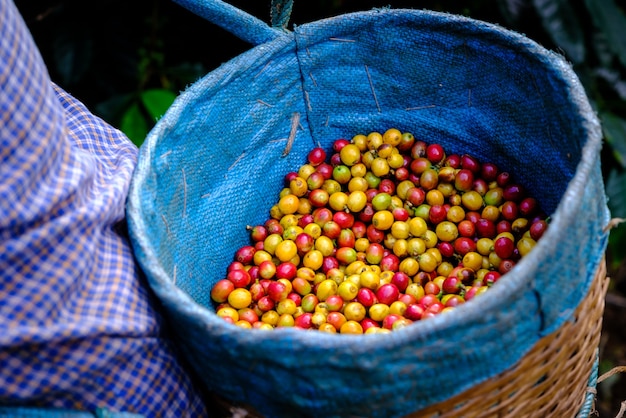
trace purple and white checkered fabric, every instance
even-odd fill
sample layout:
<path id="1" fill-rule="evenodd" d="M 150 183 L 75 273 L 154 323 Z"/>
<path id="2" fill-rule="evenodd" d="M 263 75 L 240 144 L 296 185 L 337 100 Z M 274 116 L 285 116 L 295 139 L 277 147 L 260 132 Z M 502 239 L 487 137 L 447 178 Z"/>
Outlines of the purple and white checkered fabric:
<path id="1" fill-rule="evenodd" d="M 17 9 L 11 0 L 0 0 L 0 405 L 21 405 L 88 410 L 99 408 L 137 413 L 150 417 L 194 417 L 206 415 L 206 410 L 164 332 L 162 320 L 133 260 L 129 244 L 123 230 L 125 199 L 137 156 L 137 149 L 123 134 L 92 114 L 79 102 L 52 83 L 39 53 Z"/>

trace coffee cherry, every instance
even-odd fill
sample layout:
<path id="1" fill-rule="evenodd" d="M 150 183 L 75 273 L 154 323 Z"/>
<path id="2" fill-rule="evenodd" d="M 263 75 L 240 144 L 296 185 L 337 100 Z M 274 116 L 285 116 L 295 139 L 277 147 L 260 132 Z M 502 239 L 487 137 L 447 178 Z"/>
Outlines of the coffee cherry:
<path id="1" fill-rule="evenodd" d="M 503 198 L 507 201 L 519 202 L 525 197 L 525 193 L 524 189 L 521 185 L 517 184 L 507 184 L 503 190 Z"/>
<path id="2" fill-rule="evenodd" d="M 362 286 L 359 290 L 357 294 L 356 300 L 360 303 L 365 307 L 368 308 L 378 302 L 375 294 L 373 290 Z"/>
<path id="3" fill-rule="evenodd" d="M 445 157 L 445 152 L 442 146 L 438 144 L 429 144 L 426 149 L 426 156 L 431 163 L 436 164 L 440 163 Z"/>
<path id="4" fill-rule="evenodd" d="M 453 244 L 449 242 L 443 241 L 442 241 L 437 244 L 437 248 L 438 248 L 442 256 L 447 258 L 452 257 L 454 256 L 455 252 L 455 250 Z"/>
<path id="5" fill-rule="evenodd" d="M 357 163 L 361 160 L 361 151 L 356 144 L 348 144 L 343 146 L 339 152 L 342 164 L 348 166 L 352 166 Z"/>
<path id="6" fill-rule="evenodd" d="M 487 182 L 491 182 L 495 180 L 496 180 L 497 176 L 499 173 L 498 167 L 494 164 L 490 162 L 485 162 L 481 164 L 480 173 L 481 178 L 483 179 Z"/>
<path id="7" fill-rule="evenodd" d="M 458 277 L 454 276 L 450 276 L 445 278 L 442 285 L 442 290 L 447 294 L 457 294 L 461 292 L 464 288 L 463 282 Z"/>
<path id="8" fill-rule="evenodd" d="M 461 158 L 461 165 L 462 169 L 465 169 L 470 171 L 475 174 L 480 172 L 481 170 L 481 165 L 476 158 L 468 154 L 463 154 Z"/>
<path id="9" fill-rule="evenodd" d="M 464 219 L 457 223 L 457 228 L 460 236 L 467 237 L 474 237 L 476 232 L 476 227 L 475 223 L 467 219 Z"/>
<path id="10" fill-rule="evenodd" d="M 405 309 L 404 316 L 407 318 L 411 320 L 416 321 L 421 319 L 425 310 L 423 306 L 417 303 L 415 303 L 407 306 L 406 311 Z"/>
<path id="11" fill-rule="evenodd" d="M 284 184 L 264 223 L 247 227 L 251 242 L 239 248 L 226 270 L 226 276 L 211 288 L 211 299 L 216 305 L 216 313 L 225 321 L 247 329 L 272 329 L 278 327 L 294 327 L 332 333 L 373 333 L 390 332 L 448 311 L 484 292 L 514 267 L 517 261 L 529 253 L 548 227 L 547 216 L 541 212 L 537 201 L 506 171 L 502 171 L 493 163 L 480 161 L 470 154 L 447 154 L 441 145 L 418 140 L 412 134 L 392 128 L 382 133 L 357 134 L 350 140 L 338 138 L 328 152 L 320 147 L 312 148 L 300 168 L 286 173 Z"/>
<path id="12" fill-rule="evenodd" d="M 228 302 L 232 307 L 236 309 L 240 309 L 247 308 L 252 301 L 252 297 L 249 290 L 244 288 L 240 288 L 234 289 L 228 296 Z"/>
<path id="13" fill-rule="evenodd" d="M 341 151 L 341 150 L 344 146 L 349 144 L 351 142 L 347 139 L 343 138 L 339 138 L 334 141 L 332 147 L 333 151 L 337 152 Z"/>
<path id="14" fill-rule="evenodd" d="M 403 135 L 398 129 L 393 128 L 386 130 L 383 134 L 382 139 L 384 144 L 389 144 L 395 147 L 399 145 L 403 140 Z M 412 138 L 412 134 L 411 137 L 409 138 Z M 413 139 L 410 140 L 413 141 Z"/>
<path id="15" fill-rule="evenodd" d="M 415 142 L 415 138 L 413 134 L 409 132 L 405 132 L 401 134 L 401 135 L 399 143 L 395 146 L 397 147 L 399 151 L 406 153 L 410 152 Z"/>
<path id="16" fill-rule="evenodd" d="M 483 203 L 483 198 L 477 191 L 471 190 L 464 193 L 461 197 L 462 203 L 465 208 L 470 211 L 476 211 L 480 210 L 483 206 L 484 202 Z"/>
<path id="17" fill-rule="evenodd" d="M 505 171 L 502 171 L 497 175 L 496 180 L 498 186 L 503 187 L 510 183 L 511 178 L 510 173 Z"/>
<path id="18" fill-rule="evenodd" d="M 499 186 L 494 188 L 490 188 L 485 194 L 483 198 L 486 205 L 490 205 L 498 207 L 502 204 L 503 200 L 503 190 Z"/>
<path id="19" fill-rule="evenodd" d="M 329 163 L 325 162 L 321 162 L 319 165 L 315 166 L 315 172 L 310 174 L 309 178 L 314 174 L 321 174 L 324 180 L 328 180 L 332 178 L 333 165 Z"/>
<path id="20" fill-rule="evenodd" d="M 276 246 L 275 251 L 275 255 L 282 263 L 287 262 L 294 258 L 297 255 L 298 249 L 294 241 L 289 239 L 285 239 Z"/>
<path id="21" fill-rule="evenodd" d="M 332 179 L 339 183 L 339 184 L 344 185 L 348 184 L 352 177 L 351 172 L 349 166 L 341 164 L 334 167 L 333 170 Z"/>
<path id="22" fill-rule="evenodd" d="M 244 245 L 238 249 L 235 253 L 235 260 L 243 265 L 250 264 L 253 260 L 254 254 L 256 251 L 254 247 L 250 245 Z"/>
<path id="23" fill-rule="evenodd" d="M 227 301 L 230 294 L 235 288 L 234 283 L 230 280 L 226 279 L 218 280 L 211 290 L 211 295 L 212 300 L 218 303 L 222 303 Z"/>
<path id="24" fill-rule="evenodd" d="M 228 272 L 228 273 L 226 278 L 231 282 L 232 282 L 235 288 L 244 288 L 250 284 L 251 280 L 250 274 L 245 270 L 232 270 Z"/>
<path id="25" fill-rule="evenodd" d="M 449 294 L 442 297 L 442 302 L 446 308 L 449 308 L 458 306 L 461 304 L 465 303 L 465 299 L 463 296 L 455 294 Z"/>
<path id="26" fill-rule="evenodd" d="M 454 185 L 457 190 L 462 191 L 468 191 L 472 189 L 474 181 L 474 172 L 466 168 L 463 168 L 457 172 L 454 181 Z"/>
<path id="27" fill-rule="evenodd" d="M 276 273 L 275 275 L 278 280 L 282 278 L 286 279 L 291 280 L 295 278 L 297 273 L 297 266 L 293 262 L 287 261 L 279 264 L 276 268 Z"/>
<path id="28" fill-rule="evenodd" d="M 498 271 L 502 274 L 506 274 L 507 273 L 515 266 L 515 262 L 513 260 L 509 259 L 502 259 L 498 267 Z"/>
<path id="29" fill-rule="evenodd" d="M 305 180 L 298 176 L 293 179 L 289 184 L 291 192 L 299 196 L 303 196 L 308 190 L 312 190 L 319 189 L 323 187 L 324 183 L 327 179 L 321 172 L 315 171 L 309 175 L 309 177 Z M 332 177 L 332 170 L 331 175 Z"/>
<path id="30" fill-rule="evenodd" d="M 372 207 L 377 211 L 379 211 L 388 209 L 391 203 L 391 194 L 384 192 L 376 192 L 375 196 L 371 200 Z"/>
<path id="31" fill-rule="evenodd" d="M 342 334 L 363 334 L 363 328 L 359 322 L 352 320 L 348 320 L 347 322 L 342 325 L 339 331 Z"/>
<path id="32" fill-rule="evenodd" d="M 343 281 L 337 288 L 337 294 L 345 301 L 350 301 L 357 297 L 359 287 L 353 283 L 349 281 Z"/>
<path id="33" fill-rule="evenodd" d="M 368 202 L 367 201 L 367 197 L 364 191 L 358 190 L 350 192 L 346 206 L 347 210 L 353 213 L 359 212 L 363 210 Z"/>
<path id="34" fill-rule="evenodd" d="M 450 242 L 455 240 L 459 234 L 458 229 L 456 224 L 452 222 L 446 220 L 441 222 L 436 225 L 436 232 L 437 236 L 440 241 Z"/>
<path id="35" fill-rule="evenodd" d="M 432 205 L 429 209 L 428 215 L 428 219 L 432 224 L 436 225 L 444 221 L 447 217 L 447 211 L 445 205 Z"/>
<path id="36" fill-rule="evenodd" d="M 314 166 L 318 166 L 326 160 L 326 152 L 323 148 L 319 147 L 315 147 L 317 148 L 314 148 L 308 153 L 307 158 L 309 163 Z"/>
<path id="37" fill-rule="evenodd" d="M 367 311 L 364 306 L 357 302 L 348 302 L 345 306 L 343 312 L 344 316 L 348 321 L 352 321 L 359 322 L 365 318 Z"/>
<path id="38" fill-rule="evenodd" d="M 487 182 L 480 178 L 478 178 L 474 180 L 472 187 L 472 189 L 478 193 L 482 196 L 486 194 L 489 189 Z"/>
<path id="39" fill-rule="evenodd" d="M 463 256 L 469 252 L 476 250 L 476 244 L 472 238 L 466 237 L 459 237 L 453 241 L 455 252 L 461 256 Z"/>
<path id="40" fill-rule="evenodd" d="M 537 241 L 538 240 L 542 237 L 548 226 L 548 223 L 544 220 L 539 220 L 532 223 L 529 229 L 530 236 L 533 240 Z"/>
<path id="41" fill-rule="evenodd" d="M 494 250 L 500 259 L 507 259 L 512 257 L 515 247 L 514 241 L 507 237 L 502 236 L 494 241 Z"/>
<path id="42" fill-rule="evenodd" d="M 387 178 L 381 180 L 379 185 L 378 188 L 379 192 L 383 193 L 387 193 L 391 195 L 394 195 L 396 190 L 396 186 L 393 180 Z"/>
<path id="43" fill-rule="evenodd" d="M 519 203 L 519 207 L 520 215 L 528 218 L 534 215 L 537 211 L 538 205 L 536 199 L 532 197 L 526 197 Z"/>
<path id="44" fill-rule="evenodd" d="M 530 237 L 523 237 L 517 242 L 516 247 L 521 257 L 525 256 L 533 249 L 536 244 L 536 240 Z"/>
<path id="45" fill-rule="evenodd" d="M 476 226 L 476 232 L 478 237 L 481 238 L 485 237 L 490 238 L 496 236 L 496 226 L 493 221 L 484 218 L 480 218 L 477 222 L 475 226 Z"/>
<path id="46" fill-rule="evenodd" d="M 394 329 L 398 329 L 398 327 L 394 325 L 402 320 L 404 318 L 400 315 L 396 314 L 391 314 L 391 313 L 385 317 L 382 322 L 382 326 L 384 329 L 388 329 L 390 330 Z"/>
<path id="47" fill-rule="evenodd" d="M 469 251 L 463 256 L 462 261 L 463 266 L 470 269 L 474 271 L 478 271 L 482 266 L 483 260 L 483 256 L 476 251 Z"/>

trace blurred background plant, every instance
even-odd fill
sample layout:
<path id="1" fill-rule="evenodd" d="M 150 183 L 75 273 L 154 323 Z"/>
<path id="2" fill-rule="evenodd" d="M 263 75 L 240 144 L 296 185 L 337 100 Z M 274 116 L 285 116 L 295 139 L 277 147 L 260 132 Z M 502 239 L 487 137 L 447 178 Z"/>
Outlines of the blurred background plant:
<path id="1" fill-rule="evenodd" d="M 149 131 L 185 87 L 226 61 L 251 47 L 230 34 L 206 22 L 169 0 L 103 0 L 94 3 L 75 0 L 15 0 L 38 45 L 53 80 L 88 106 L 94 113 L 126 133 L 139 147 Z M 602 123 L 605 142 L 602 153 L 602 165 L 609 207 L 614 218 L 626 218 L 626 17 L 624 5 L 616 0 L 357 0 L 301 0 L 294 3 L 290 24 L 300 24 L 343 13 L 381 7 L 427 9 L 465 15 L 513 29 L 566 57 L 578 75 Z M 608 296 L 601 347 L 601 374 L 616 365 L 626 365 L 626 320 L 626 224 L 618 224 L 611 232 L 607 256 L 611 286 Z M 626 399 L 626 378 L 616 375 L 599 385 L 597 408 L 601 416 L 614 416 L 619 409 L 620 401 Z M 270 1 L 228 0 L 233 5 L 270 23 Z"/>

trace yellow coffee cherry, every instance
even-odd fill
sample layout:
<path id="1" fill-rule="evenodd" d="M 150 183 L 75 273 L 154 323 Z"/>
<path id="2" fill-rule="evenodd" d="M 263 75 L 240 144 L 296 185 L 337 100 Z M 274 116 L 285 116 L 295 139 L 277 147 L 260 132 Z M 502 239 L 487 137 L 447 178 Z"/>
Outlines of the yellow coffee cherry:
<path id="1" fill-rule="evenodd" d="M 391 145 L 395 147 L 399 145 L 402 140 L 402 134 L 398 129 L 394 128 L 390 128 L 383 133 L 382 138 L 383 142 Z"/>
<path id="2" fill-rule="evenodd" d="M 290 193 L 280 198 L 278 204 L 278 208 L 283 215 L 289 214 L 293 214 L 297 212 L 300 202 L 299 197 L 294 194 Z"/>
<path id="3" fill-rule="evenodd" d="M 390 229 L 394 221 L 394 218 L 392 212 L 385 210 L 375 212 L 372 218 L 372 224 L 378 229 L 384 231 Z"/>

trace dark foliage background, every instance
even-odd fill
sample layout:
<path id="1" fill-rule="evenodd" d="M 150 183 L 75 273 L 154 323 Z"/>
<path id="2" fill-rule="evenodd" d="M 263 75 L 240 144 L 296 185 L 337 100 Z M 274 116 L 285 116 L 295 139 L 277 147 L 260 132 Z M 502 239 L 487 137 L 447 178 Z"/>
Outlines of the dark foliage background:
<path id="1" fill-rule="evenodd" d="M 251 46 L 196 16 L 169 0 L 101 0 L 93 3 L 75 0 L 15 0 L 47 64 L 52 80 L 82 101 L 96 114 L 123 131 L 139 146 L 149 130 L 185 87 L 224 62 L 247 50 Z M 395 0 L 301 0 L 294 3 L 290 24 L 300 24 L 343 13 L 381 7 L 428 9 L 464 15 L 502 25 L 525 34 L 546 47 L 560 52 L 573 64 L 603 124 L 605 140 L 602 156 L 605 185 L 613 218 L 626 218 L 626 21 L 623 6 L 616 0 Z M 626 225 L 621 224 L 612 229 L 607 256 L 611 285 L 607 299 L 602 340 L 600 374 L 618 365 L 626 365 Z M 626 376 L 618 374 L 598 385 L 597 411 L 601 417 L 615 416 L 626 397 Z M 231 4 L 270 23 L 270 1 L 232 0 Z"/>

